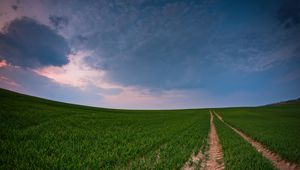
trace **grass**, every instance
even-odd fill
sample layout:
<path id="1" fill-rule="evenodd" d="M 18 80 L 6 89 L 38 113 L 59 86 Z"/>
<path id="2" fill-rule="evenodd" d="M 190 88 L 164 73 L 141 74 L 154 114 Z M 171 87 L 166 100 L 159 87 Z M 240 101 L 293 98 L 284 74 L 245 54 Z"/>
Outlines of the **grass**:
<path id="1" fill-rule="evenodd" d="M 200 148 L 207 148 L 207 138 L 209 130 L 209 111 L 205 109 L 175 110 L 124 110 L 89 107 L 52 101 L 20 94 L 0 89 L 0 169 L 180 169 L 189 159 L 192 153 L 197 153 Z M 214 109 L 220 113 L 224 120 L 266 146 L 271 150 L 278 153 L 288 160 L 300 163 L 300 106 L 300 102 L 291 102 L 279 105 L 248 108 L 234 108 Z M 226 169 L 273 169 L 272 165 L 264 158 L 254 148 L 221 122 L 216 119 L 214 120 L 223 150 Z"/>
<path id="2" fill-rule="evenodd" d="M 231 129 L 222 122 L 215 116 L 214 121 L 220 141 L 222 148 L 224 160 L 224 162 L 226 169 L 235 170 L 253 170 L 251 169 L 260 170 L 274 170 L 274 169 L 271 163 L 259 153 L 248 143 L 241 137 Z"/>
<path id="3" fill-rule="evenodd" d="M 56 102 L 28 96 L 15 93 L 0 89 L 0 169 L 117 169 L 136 169 L 144 167 L 148 169 L 179 169 L 188 159 L 192 152 L 197 151 L 205 140 L 207 136 L 209 127 L 209 115 L 207 111 L 203 110 L 147 111 L 118 110 L 87 107 Z M 159 160 L 157 156 L 159 152 Z"/>
<path id="4" fill-rule="evenodd" d="M 262 107 L 248 108 L 238 108 L 224 109 L 218 110 L 225 121 L 246 134 L 250 136 L 254 139 L 260 142 L 264 145 L 270 150 L 279 154 L 285 159 L 300 164 L 300 134 L 299 136 L 300 128 L 300 102 L 299 101 L 291 103 L 280 105 L 266 106 Z"/>
<path id="5" fill-rule="evenodd" d="M 132 162 L 130 169 L 147 169 L 151 168 L 156 169 L 180 169 L 183 165 L 189 158 L 192 152 L 196 152 L 199 151 L 200 147 L 205 144 L 208 132 L 207 120 L 203 117 L 188 128 L 181 134 L 176 134 L 176 137 L 172 136 L 167 142 L 160 146 L 158 150 L 155 151 L 155 153 L 149 153 L 144 156 L 143 155 L 143 159 L 139 159 Z M 157 159 L 158 152 L 160 156 L 160 159 Z M 203 115 L 209 115 L 204 113 Z"/>

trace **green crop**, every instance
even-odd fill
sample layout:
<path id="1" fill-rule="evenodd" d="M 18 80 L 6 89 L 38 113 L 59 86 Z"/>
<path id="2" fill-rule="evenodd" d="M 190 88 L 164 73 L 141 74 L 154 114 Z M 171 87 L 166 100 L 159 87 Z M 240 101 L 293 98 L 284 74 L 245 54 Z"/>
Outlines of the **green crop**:
<path id="1" fill-rule="evenodd" d="M 206 110 L 195 122 L 188 127 L 181 133 L 174 134 L 174 136 L 170 136 L 170 138 L 158 148 L 155 152 L 153 151 L 144 155 L 142 159 L 140 159 L 133 161 L 130 168 L 139 169 L 144 169 L 150 167 L 156 169 L 170 169 L 171 166 L 176 169 L 180 169 L 183 165 L 189 158 L 192 152 L 196 153 L 200 150 L 201 146 L 206 144 L 206 141 L 209 128 L 209 116 Z M 181 126 L 179 121 L 177 126 Z M 159 154 L 159 159 L 157 158 Z"/>
<path id="2" fill-rule="evenodd" d="M 108 109 L 75 105 L 47 100 L 20 94 L 0 89 L 0 169 L 180 169 L 189 159 L 192 153 L 196 153 L 202 148 L 204 154 L 208 147 L 207 140 L 210 124 L 210 115 L 208 109 L 170 110 L 130 110 Z M 223 118 L 227 122 L 268 147 L 271 151 L 275 151 L 288 160 L 300 163 L 300 138 L 299 134 L 300 128 L 300 104 L 295 102 L 287 105 L 257 107 L 253 108 L 233 108 L 215 109 Z M 220 121 L 215 118 L 214 120 L 223 150 L 225 169 L 273 169 L 272 165 L 246 141 Z"/>
<path id="3" fill-rule="evenodd" d="M 118 110 L 87 107 L 56 102 L 14 93 L 4 90 L 0 90 L 0 137 L 0 169 L 133 169 L 137 168 L 158 169 L 179 169 L 189 158 L 192 152 L 198 151 L 203 143 L 205 143 L 209 128 L 209 115 L 207 111 L 203 110 L 147 111 Z"/>
<path id="4" fill-rule="evenodd" d="M 248 143 L 241 137 L 235 132 L 218 119 L 215 117 L 214 121 L 220 141 L 222 148 L 224 159 L 224 161 L 226 169 L 235 170 L 253 170 L 251 169 L 260 170 L 265 170 L 274 169 L 271 163 L 259 153 Z"/>
<path id="5" fill-rule="evenodd" d="M 223 109 L 219 110 L 220 114 L 226 122 L 230 124 L 264 145 L 270 150 L 277 153 L 287 160 L 300 164 L 300 102 L 290 103 L 292 104 L 259 107 L 251 108 L 243 108 Z"/>

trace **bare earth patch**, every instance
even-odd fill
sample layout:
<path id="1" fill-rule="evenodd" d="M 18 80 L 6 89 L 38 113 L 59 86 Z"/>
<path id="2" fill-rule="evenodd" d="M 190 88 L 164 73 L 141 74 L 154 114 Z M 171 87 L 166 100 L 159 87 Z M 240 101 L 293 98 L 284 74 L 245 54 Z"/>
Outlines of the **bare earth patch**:
<path id="1" fill-rule="evenodd" d="M 229 123 L 224 122 L 222 118 L 218 113 L 214 112 L 217 117 L 225 124 L 232 129 L 237 133 L 245 140 L 249 143 L 259 152 L 265 157 L 272 162 L 272 163 L 277 169 L 282 170 L 300 170 L 300 166 L 294 163 L 292 163 L 283 159 L 282 158 L 281 156 L 269 150 L 264 146 L 260 143 L 254 140 L 250 137 L 228 124 Z"/>
<path id="2" fill-rule="evenodd" d="M 190 156 L 190 159 L 186 162 L 182 168 L 182 170 L 194 170 L 198 168 L 198 166 L 201 170 L 203 167 L 203 163 L 205 159 L 205 155 L 202 151 L 202 148 L 201 148 L 196 156 L 194 153 Z"/>
<path id="3" fill-rule="evenodd" d="M 209 149 L 208 151 L 207 149 L 205 153 L 203 153 L 201 148 L 197 155 L 192 154 L 190 158 L 184 165 L 182 168 L 184 170 L 193 170 L 198 168 L 206 170 L 221 170 L 225 169 L 224 164 L 222 149 L 220 144 L 219 143 L 219 139 L 213 121 L 214 116 L 210 111 L 210 117 L 211 115 L 210 122 L 210 130 L 208 140 L 209 145 Z M 208 155 L 208 158 L 206 158 L 206 155 Z"/>
<path id="4" fill-rule="evenodd" d="M 222 148 L 219 142 L 219 140 L 216 129 L 213 122 L 214 117 L 212 113 L 210 112 L 211 117 L 210 122 L 210 126 L 209 143 L 209 147 L 210 145 L 209 152 L 209 158 L 206 163 L 204 167 L 204 169 L 209 170 L 221 170 L 225 169 L 223 157 Z"/>

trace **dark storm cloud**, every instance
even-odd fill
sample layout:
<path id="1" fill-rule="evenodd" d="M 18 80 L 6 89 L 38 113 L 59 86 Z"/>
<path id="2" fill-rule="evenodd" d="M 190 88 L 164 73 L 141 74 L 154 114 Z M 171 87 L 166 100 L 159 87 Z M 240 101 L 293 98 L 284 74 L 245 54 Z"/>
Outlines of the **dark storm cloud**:
<path id="1" fill-rule="evenodd" d="M 64 27 L 60 31 L 67 34 L 69 42 L 74 48 L 93 51 L 93 55 L 86 59 L 90 66 L 106 71 L 108 79 L 113 82 L 128 86 L 140 86 L 159 89 L 190 88 L 208 86 L 212 76 L 206 76 L 207 71 L 215 76 L 222 75 L 222 71 L 232 69 L 239 69 L 246 72 L 261 71 L 271 68 L 277 63 L 282 62 L 285 58 L 279 56 L 289 56 L 273 50 L 293 45 L 296 40 L 290 41 L 280 30 L 275 33 L 268 30 L 274 27 L 278 27 L 278 20 L 274 17 L 282 1 L 245 1 L 231 0 L 227 2 L 218 0 L 214 1 L 150 1 L 146 0 L 132 1 L 74 1 L 58 1 L 52 4 L 57 8 L 48 18 L 54 27 Z M 64 10 L 67 6 L 69 10 Z"/>
<path id="2" fill-rule="evenodd" d="M 113 1 L 109 0 L 97 1 L 63 1 L 64 5 L 59 4 L 60 10 L 67 7 L 73 10 L 69 13 L 57 13 L 58 16 L 67 16 L 70 20 L 66 30 L 73 35 L 71 44 L 78 48 L 95 52 L 86 61 L 91 66 L 106 71 L 107 77 L 110 81 L 127 86 L 139 86 L 151 89 L 178 89 L 199 88 L 209 86 L 215 77 L 221 77 L 225 71 L 261 72 L 272 68 L 288 61 L 293 60 L 295 51 L 299 39 L 293 31 L 278 27 L 278 19 L 275 17 L 283 1 L 279 0 L 268 1 L 250 0 L 243 1 L 235 0 L 224 1 L 218 0 L 207 0 L 189 1 L 165 0 Z"/>
<path id="3" fill-rule="evenodd" d="M 126 99 L 131 98 L 131 94 L 127 94 L 126 89 L 137 89 L 137 93 L 158 96 L 165 93 L 181 91 L 190 99 L 190 94 L 200 96 L 204 100 L 211 97 L 211 100 L 220 99 L 226 103 L 230 99 L 236 104 L 247 96 L 253 95 L 249 102 L 258 104 L 283 98 L 291 98 L 298 97 L 300 93 L 299 88 L 300 80 L 298 75 L 300 59 L 299 8 L 299 0 L 168 0 L 78 0 L 66 1 L 58 0 L 44 1 L 29 0 L 20 4 L 7 0 L 0 0 L 10 2 L 0 6 L 0 19 L 6 20 L 7 15 L 13 17 L 27 16 L 49 25 L 54 31 L 31 20 L 30 30 L 42 27 L 48 36 L 40 31 L 28 31 L 17 24 L 25 21 L 14 21 L 0 36 L 0 57 L 15 65 L 34 67 L 45 65 L 61 65 L 66 62 L 67 44 L 56 32 L 64 36 L 72 50 L 89 54 L 78 64 L 103 74 L 103 84 L 123 86 Z M 25 88 L 51 98 L 55 95 L 63 101 L 69 101 L 77 98 L 81 100 L 91 99 L 91 104 L 99 98 L 92 98 L 97 92 L 98 87 L 90 88 L 90 92 L 77 96 L 76 90 L 60 89 L 60 85 L 48 80 L 38 80 L 41 76 L 12 72 L 2 75 L 11 79 Z M 98 85 L 100 79 L 92 78 L 88 82 Z M 188 106 L 191 100 L 181 99 L 177 100 Z M 10 8 L 12 4 L 17 4 L 19 8 L 16 12 Z M 9 68 L 17 68 L 8 66 L 0 67 L 0 73 Z M 86 70 L 76 69 L 76 74 L 84 74 Z M 73 76 L 66 75 L 67 79 L 74 80 Z M 21 68 L 22 72 L 32 70 Z M 49 54 L 48 50 L 57 52 Z M 266 97 L 258 102 L 261 96 Z M 118 100 L 123 103 L 121 96 Z M 74 59 L 81 56 L 74 55 Z"/>
<path id="4" fill-rule="evenodd" d="M 298 0 L 285 0 L 287 1 L 283 1 L 283 2 L 279 9 L 277 13 L 277 17 L 281 25 L 284 25 L 285 28 L 288 28 L 299 25 L 300 23 L 300 1 Z"/>
<path id="5" fill-rule="evenodd" d="M 205 60 L 198 54 L 203 50 L 198 46 L 206 46 L 208 36 L 214 29 L 214 22 L 217 22 L 218 17 L 211 16 L 211 11 L 207 11 L 204 7 L 209 5 L 208 1 L 199 1 L 195 2 L 189 1 L 139 1 L 140 3 L 133 2 L 127 3 L 112 3 L 98 5 L 97 3 L 91 7 L 86 3 L 78 5 L 89 9 L 85 16 L 81 16 L 77 19 L 84 22 L 77 29 L 85 27 L 80 33 L 89 33 L 84 35 L 85 39 L 81 41 L 87 48 L 95 51 L 97 56 L 101 57 L 100 64 L 95 64 L 95 60 L 89 63 L 107 71 L 108 76 L 111 81 L 118 82 L 124 85 L 135 85 L 153 88 L 162 88 L 193 87 L 198 85 L 199 78 L 191 83 L 191 77 L 195 75 L 199 76 L 202 73 L 198 73 L 200 68 L 205 66 Z M 202 16 L 209 15 L 209 18 Z M 103 8 L 98 10 L 98 6 Z M 110 6 L 112 8 L 104 8 Z"/>
<path id="6" fill-rule="evenodd" d="M 32 19 L 23 17 L 23 18 L 14 20 L 4 29 L 4 33 L 0 33 L 0 56 L 2 57 L 10 63 L 14 65 L 25 67 L 34 68 L 41 66 L 50 66 L 48 65 L 60 66 L 68 63 L 67 56 L 70 51 L 67 43 L 63 37 L 59 35 L 54 31 L 47 26 L 43 25 Z"/>
<path id="7" fill-rule="evenodd" d="M 16 5 L 12 5 L 11 7 L 15 12 L 18 8 L 18 6 Z"/>
<path id="8" fill-rule="evenodd" d="M 49 19 L 51 23 L 55 28 L 55 29 L 59 30 L 57 29 L 61 29 L 68 24 L 69 21 L 67 17 L 61 16 L 49 16 Z"/>

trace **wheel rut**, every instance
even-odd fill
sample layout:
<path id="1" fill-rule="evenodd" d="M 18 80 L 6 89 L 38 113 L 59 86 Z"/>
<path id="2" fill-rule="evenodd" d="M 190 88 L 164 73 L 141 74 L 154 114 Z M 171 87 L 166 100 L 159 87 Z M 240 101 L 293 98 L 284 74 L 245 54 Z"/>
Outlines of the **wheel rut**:
<path id="1" fill-rule="evenodd" d="M 220 120 L 226 125 L 233 130 L 238 134 L 245 140 L 249 143 L 259 152 L 273 164 L 273 166 L 280 170 L 300 170 L 300 166 L 294 163 L 288 162 L 290 161 L 285 160 L 279 155 L 269 150 L 264 146 L 260 143 L 254 140 L 250 137 L 245 134 L 239 130 L 231 126 L 230 124 L 226 123 L 218 113 L 214 112 L 214 113 L 218 118 Z"/>
<path id="2" fill-rule="evenodd" d="M 223 156 L 222 149 L 221 145 L 220 144 L 216 129 L 213 122 L 214 117 L 211 111 L 210 113 L 211 116 L 210 121 L 210 125 L 209 144 L 209 158 L 204 166 L 204 169 L 209 170 L 221 170 L 225 169 Z"/>
<path id="3" fill-rule="evenodd" d="M 219 140 L 216 129 L 213 122 L 214 118 L 214 117 L 211 111 L 210 114 L 210 131 L 208 135 L 208 149 L 204 149 L 205 150 L 203 153 L 203 149 L 201 149 L 200 150 L 197 155 L 192 154 L 189 160 L 186 162 L 182 168 L 184 170 L 193 170 L 198 168 L 206 170 L 223 170 L 225 169 L 223 156 L 222 149 L 221 144 L 220 146 Z M 206 146 L 201 146 L 204 147 Z"/>

